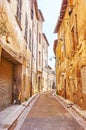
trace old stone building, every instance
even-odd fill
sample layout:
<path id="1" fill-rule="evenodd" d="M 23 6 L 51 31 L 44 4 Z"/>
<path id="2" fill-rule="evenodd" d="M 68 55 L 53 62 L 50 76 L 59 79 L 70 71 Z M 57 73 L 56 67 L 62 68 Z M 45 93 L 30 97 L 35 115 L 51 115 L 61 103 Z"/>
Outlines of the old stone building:
<path id="1" fill-rule="evenodd" d="M 30 64 L 31 58 L 31 34 L 32 30 L 31 7 L 31 2 L 26 0 L 26 1 L 19 0 L 13 1 L 1 0 L 0 3 L 0 110 L 6 107 L 12 103 L 19 103 L 20 100 L 21 102 L 28 98 L 30 95 L 30 86 L 31 66 L 31 62 Z"/>
<path id="2" fill-rule="evenodd" d="M 42 84 L 42 75 L 43 69 L 42 71 L 43 63 L 43 42 L 42 35 L 43 31 L 42 33 L 43 27 L 44 17 L 40 9 L 39 11 L 38 9 L 39 19 L 37 26 L 37 39 L 38 37 L 37 41 L 38 39 L 37 44 L 37 51 L 36 55 L 37 59 L 36 63 L 37 69 L 36 67 L 37 71 L 37 76 L 36 74 L 37 78 L 36 76 L 37 80 L 37 84 L 38 92 L 41 92 L 43 87 Z"/>
<path id="3" fill-rule="evenodd" d="M 58 43 L 54 44 L 54 51 L 56 55 L 56 69 L 57 89 L 59 94 L 68 99 L 69 99 L 80 106 L 86 109 L 86 101 L 85 103 L 86 97 L 86 59 L 85 61 L 86 53 L 86 37 L 85 39 L 86 31 L 85 27 L 86 21 L 86 16 L 85 18 L 86 12 L 86 1 L 84 0 L 76 1 L 78 0 L 63 0 L 60 12 L 60 15 L 54 31 L 56 33 L 58 33 L 58 37 L 57 42 Z"/>
<path id="4" fill-rule="evenodd" d="M 36 91 L 36 75 L 37 69 L 36 71 L 37 66 L 36 61 L 37 63 L 37 55 L 36 57 L 37 51 L 37 41 L 38 43 L 37 38 L 37 28 L 39 17 L 39 16 L 38 12 L 39 14 L 38 9 L 38 5 L 36 0 L 34 1 L 33 2 L 32 7 L 33 5 L 32 10 L 33 17 L 32 20 L 32 49 L 31 62 L 31 80 L 32 84 L 31 85 L 32 89 L 32 93 L 33 95 Z"/>
<path id="5" fill-rule="evenodd" d="M 37 0 L 24 0 L 26 1 L 20 0 L 14 0 L 16 1 L 8 0 L 0 0 L 0 110 L 4 109 L 12 103 L 16 103 L 18 104 L 26 100 L 35 93 L 36 93 L 42 90 L 42 77 L 43 57 L 43 46 L 42 33 L 42 29 L 44 18 L 41 11 L 38 8 Z"/>
<path id="6" fill-rule="evenodd" d="M 49 90 L 48 89 L 48 49 L 49 43 L 45 34 L 44 32 L 42 35 L 43 43 L 43 47 L 42 45 L 43 50 L 42 54 L 43 60 L 42 58 L 43 64 L 43 69 L 42 67 L 43 70 L 42 77 L 43 91 Z"/>
<path id="7" fill-rule="evenodd" d="M 48 89 L 52 89 L 52 79 L 53 81 L 52 76 L 52 69 L 48 64 Z"/>
<path id="8" fill-rule="evenodd" d="M 56 77 L 55 70 L 53 70 L 48 64 L 48 90 L 55 89 L 56 89 Z"/>

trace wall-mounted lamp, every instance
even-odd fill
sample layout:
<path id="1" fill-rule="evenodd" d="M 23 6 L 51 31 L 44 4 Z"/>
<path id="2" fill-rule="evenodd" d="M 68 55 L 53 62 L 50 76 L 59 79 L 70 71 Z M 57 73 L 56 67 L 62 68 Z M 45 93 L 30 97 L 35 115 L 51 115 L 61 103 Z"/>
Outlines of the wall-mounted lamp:
<path id="1" fill-rule="evenodd" d="M 57 40 L 64 41 L 64 39 L 62 38 L 60 38 Z"/>
<path id="2" fill-rule="evenodd" d="M 56 59 L 56 57 L 52 56 L 54 57 L 49 58 L 50 61 L 52 61 L 52 59 Z"/>

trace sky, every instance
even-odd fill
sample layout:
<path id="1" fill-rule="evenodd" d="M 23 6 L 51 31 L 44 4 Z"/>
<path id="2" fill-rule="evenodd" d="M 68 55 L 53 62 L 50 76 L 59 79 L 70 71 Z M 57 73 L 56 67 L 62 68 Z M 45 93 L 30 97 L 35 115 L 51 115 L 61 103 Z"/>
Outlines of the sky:
<path id="1" fill-rule="evenodd" d="M 54 40 L 57 39 L 57 35 L 55 33 L 54 35 L 54 30 L 59 16 L 60 14 L 60 10 L 62 2 L 62 0 L 37 0 L 38 2 L 38 8 L 41 9 L 43 15 L 45 20 L 43 24 L 43 31 L 46 35 L 48 41 L 50 45 L 49 44 L 48 53 L 48 60 L 49 58 L 48 63 L 53 69 L 55 66 L 55 59 L 52 57 L 56 57 L 55 56 L 53 52 L 53 48 Z M 50 60 L 51 59 L 53 60 Z"/>

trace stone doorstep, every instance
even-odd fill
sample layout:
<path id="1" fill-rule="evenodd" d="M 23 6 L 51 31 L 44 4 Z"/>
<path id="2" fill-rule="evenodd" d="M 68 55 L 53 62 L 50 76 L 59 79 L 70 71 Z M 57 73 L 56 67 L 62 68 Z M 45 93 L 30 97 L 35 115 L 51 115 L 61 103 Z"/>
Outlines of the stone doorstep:
<path id="1" fill-rule="evenodd" d="M 4 121 L 3 119 L 3 126 L 2 130 L 9 130 L 7 129 L 11 127 L 9 126 L 13 126 L 12 125 L 17 119 L 28 105 L 29 103 L 30 105 L 30 103 L 36 96 L 37 95 L 33 95 L 28 101 L 26 101 L 20 105 L 14 110 L 16 111 L 13 111 L 8 117 L 7 115 L 7 119 L 6 117 Z"/>

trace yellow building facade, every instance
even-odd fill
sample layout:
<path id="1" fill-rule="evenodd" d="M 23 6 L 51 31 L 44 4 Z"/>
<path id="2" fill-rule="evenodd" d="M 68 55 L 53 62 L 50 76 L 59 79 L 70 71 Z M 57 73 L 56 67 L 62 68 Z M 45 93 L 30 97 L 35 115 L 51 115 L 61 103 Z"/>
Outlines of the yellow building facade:
<path id="1" fill-rule="evenodd" d="M 86 1 L 84 0 L 76 1 L 78 0 L 63 0 L 62 3 L 60 14 L 60 16 L 56 25 L 54 33 L 58 33 L 58 38 L 57 43 L 54 49 L 56 57 L 56 78 L 57 90 L 60 95 L 68 99 L 69 99 L 80 106 L 84 108 L 86 108 L 86 102 L 85 104 L 86 94 L 86 58 L 86 37 L 86 26 L 85 28 L 86 20 Z"/>

